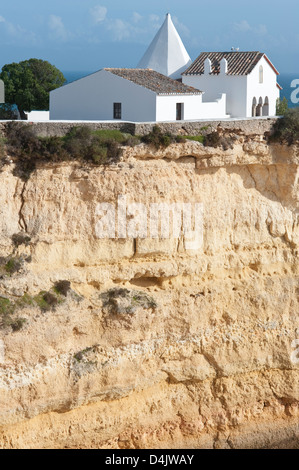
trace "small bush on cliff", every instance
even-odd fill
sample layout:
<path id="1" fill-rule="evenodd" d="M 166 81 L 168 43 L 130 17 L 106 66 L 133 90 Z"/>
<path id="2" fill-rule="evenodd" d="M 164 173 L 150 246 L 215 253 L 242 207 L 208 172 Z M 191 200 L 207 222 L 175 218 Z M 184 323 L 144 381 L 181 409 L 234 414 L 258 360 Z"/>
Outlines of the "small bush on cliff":
<path id="1" fill-rule="evenodd" d="M 21 233 L 13 234 L 12 237 L 12 241 L 16 247 L 18 247 L 22 245 L 28 246 L 31 240 L 31 238 L 27 235 L 23 233 L 19 232 Z"/>
<path id="2" fill-rule="evenodd" d="M 131 290 L 123 288 L 113 288 L 108 291 L 100 295 L 100 297 L 103 303 L 103 307 L 110 313 L 115 314 L 134 314 L 138 308 L 149 309 L 156 309 L 157 305 L 156 301 L 150 296 L 144 292 L 140 291 Z"/>
<path id="3" fill-rule="evenodd" d="M 289 146 L 299 141 L 299 108 L 293 108 L 287 110 L 284 116 L 276 121 L 275 126 L 274 124 L 273 134 L 270 140 L 283 143 L 287 143 Z"/>
<path id="4" fill-rule="evenodd" d="M 203 144 L 205 139 L 203 135 L 197 135 L 195 136 L 184 136 L 183 138 L 188 140 L 195 141 L 199 142 Z"/>
<path id="5" fill-rule="evenodd" d="M 0 329 L 12 328 L 13 332 L 19 331 L 23 327 L 26 322 L 26 319 L 19 317 L 15 316 L 16 309 L 16 305 L 12 303 L 9 299 L 0 296 Z"/>
<path id="6" fill-rule="evenodd" d="M 169 133 L 163 133 L 160 127 L 156 125 L 155 125 L 150 133 L 141 137 L 141 141 L 149 145 L 151 145 L 158 149 L 161 147 L 167 147 L 171 144 L 174 143 L 178 143 L 183 141 L 181 137 L 182 136 L 175 136 Z"/>
<path id="7" fill-rule="evenodd" d="M 67 295 L 71 288 L 71 284 L 70 281 L 64 280 L 62 280 L 55 283 L 54 288 L 56 292 L 64 296 L 65 297 L 67 297 Z"/>
<path id="8" fill-rule="evenodd" d="M 288 105 L 288 101 L 286 97 L 284 97 L 283 100 L 281 100 L 278 98 L 276 102 L 276 114 L 277 116 L 281 116 L 285 115 L 288 109 L 289 109 Z"/>
<path id="9" fill-rule="evenodd" d="M 14 258 L 12 258 L 6 263 L 5 268 L 6 272 L 10 274 L 13 274 L 21 270 L 23 264 L 23 260 L 21 258 L 17 257 Z"/>

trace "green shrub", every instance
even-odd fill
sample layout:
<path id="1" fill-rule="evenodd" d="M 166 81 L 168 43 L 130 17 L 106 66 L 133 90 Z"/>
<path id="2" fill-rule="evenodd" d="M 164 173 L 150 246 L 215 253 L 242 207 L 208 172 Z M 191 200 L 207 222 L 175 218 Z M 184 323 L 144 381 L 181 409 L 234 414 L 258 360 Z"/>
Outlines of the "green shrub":
<path id="1" fill-rule="evenodd" d="M 175 138 L 176 143 L 184 143 L 187 136 L 177 135 Z"/>
<path id="2" fill-rule="evenodd" d="M 161 147 L 166 147 L 170 145 L 171 143 L 175 142 L 175 137 L 168 133 L 163 135 L 162 131 L 159 126 L 155 125 L 150 133 L 146 135 L 142 136 L 141 140 L 145 143 L 154 146 L 157 150 Z"/>
<path id="3" fill-rule="evenodd" d="M 185 139 L 199 142 L 203 144 L 205 141 L 205 137 L 202 135 L 197 135 L 195 136 L 186 136 L 184 137 Z"/>
<path id="4" fill-rule="evenodd" d="M 126 144 L 126 143 L 131 136 L 132 138 L 131 134 L 125 134 L 118 130 L 98 130 L 93 132 L 95 136 L 99 139 L 99 141 L 104 143 L 108 141 L 114 141 L 120 144 Z"/>
<path id="5" fill-rule="evenodd" d="M 12 328 L 13 332 L 20 331 L 26 322 L 26 319 L 14 316 L 16 309 L 16 305 L 12 303 L 9 299 L 2 297 L 0 297 L 0 329 L 4 329 L 9 327 Z"/>
<path id="6" fill-rule="evenodd" d="M 12 259 L 11 257 L 4 267 L 6 272 L 10 274 L 13 274 L 19 271 L 22 267 L 23 263 L 23 259 L 22 259 L 19 257 L 13 257 Z"/>
<path id="7" fill-rule="evenodd" d="M 120 153 L 120 146 L 126 144 L 131 145 L 136 140 L 129 134 L 124 134 L 116 130 L 107 130 L 93 131 L 87 126 L 75 126 L 63 137 L 40 137 L 36 136 L 31 126 L 18 123 L 9 123 L 6 127 L 7 149 L 12 156 L 17 157 L 14 174 L 20 177 L 25 181 L 29 179 L 32 172 L 35 170 L 37 161 L 54 162 L 73 160 L 83 160 L 92 162 L 96 164 L 106 164 L 110 162 L 118 160 Z"/>
<path id="8" fill-rule="evenodd" d="M 210 147 L 214 147 L 214 148 L 222 146 L 221 145 L 221 141 L 220 136 L 217 131 L 216 131 L 205 135 L 204 140 L 204 145 Z"/>
<path id="9" fill-rule="evenodd" d="M 17 247 L 23 245 L 23 244 L 27 246 L 30 243 L 31 239 L 29 236 L 23 233 L 19 233 L 17 234 L 13 234 L 12 236 L 12 240 L 15 246 Z"/>
<path id="10" fill-rule="evenodd" d="M 7 315 L 14 313 L 15 309 L 15 307 L 12 302 L 8 299 L 3 297 L 0 297 L 0 316 Z"/>
<path id="11" fill-rule="evenodd" d="M 45 291 L 41 291 L 40 293 L 33 298 L 34 304 L 35 304 L 39 307 L 41 311 L 46 312 L 54 309 L 58 303 L 58 300 L 56 296 L 50 292 Z"/>
<path id="12" fill-rule="evenodd" d="M 273 134 L 270 140 L 277 141 L 282 143 L 286 143 L 289 145 L 299 142 L 299 107 L 296 108 L 288 109 L 285 114 L 282 118 L 278 119 L 274 125 Z"/>
<path id="13" fill-rule="evenodd" d="M 14 332 L 20 331 L 23 327 L 27 321 L 26 319 L 22 318 L 18 318 L 16 319 L 10 319 L 9 324 Z"/>
<path id="14" fill-rule="evenodd" d="M 113 288 L 99 295 L 103 303 L 103 307 L 110 313 L 115 314 L 134 314 L 138 308 L 149 309 L 156 309 L 157 305 L 156 301 L 150 296 L 146 293 L 142 291 L 138 291 L 121 288 Z"/>
<path id="15" fill-rule="evenodd" d="M 56 292 L 64 296 L 65 297 L 67 297 L 67 295 L 71 288 L 71 284 L 69 281 L 65 280 L 62 280 L 55 283 L 54 288 Z"/>
<path id="16" fill-rule="evenodd" d="M 126 142 L 125 141 L 124 145 L 132 147 L 136 147 L 135 146 L 140 144 L 141 142 L 141 138 L 138 136 L 136 136 L 128 135 Z"/>
<path id="17" fill-rule="evenodd" d="M 278 98 L 276 102 L 276 115 L 279 116 L 284 116 L 289 108 L 288 105 L 288 101 L 286 97 L 284 97 L 283 100 L 281 100 Z"/>

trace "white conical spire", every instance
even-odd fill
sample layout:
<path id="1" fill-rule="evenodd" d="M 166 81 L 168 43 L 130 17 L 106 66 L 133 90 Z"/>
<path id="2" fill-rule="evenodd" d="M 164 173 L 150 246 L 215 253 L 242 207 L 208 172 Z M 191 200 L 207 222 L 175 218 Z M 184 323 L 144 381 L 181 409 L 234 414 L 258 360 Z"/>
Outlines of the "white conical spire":
<path id="1" fill-rule="evenodd" d="M 181 74 L 192 62 L 190 57 L 186 50 L 180 37 L 172 21 L 170 14 L 167 14 L 164 22 L 137 67 L 140 68 L 149 68 L 170 77 L 174 79 L 181 78 Z"/>

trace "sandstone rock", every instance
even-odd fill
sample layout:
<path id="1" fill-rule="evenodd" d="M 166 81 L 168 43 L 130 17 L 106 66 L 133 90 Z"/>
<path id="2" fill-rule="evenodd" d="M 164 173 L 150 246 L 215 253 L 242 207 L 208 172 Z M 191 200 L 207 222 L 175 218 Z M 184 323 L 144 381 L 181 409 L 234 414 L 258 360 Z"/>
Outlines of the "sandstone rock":
<path id="1" fill-rule="evenodd" d="M 0 448 L 283 448 L 299 446 L 298 420 L 299 386 L 294 340 L 298 340 L 299 277 L 298 256 L 299 232 L 298 203 L 298 174 L 299 152 L 297 147 L 268 146 L 257 136 L 243 136 L 228 150 L 206 148 L 196 142 L 174 145 L 159 151 L 143 145 L 123 150 L 122 164 L 102 167 L 81 167 L 75 163 L 40 165 L 25 184 L 13 175 L 13 166 L 5 166 L 0 174 L 1 185 L 0 202 L 0 256 L 32 256 L 24 271 L 0 279 L 0 295 L 16 301 L 25 294 L 34 295 L 52 288 L 60 280 L 67 280 L 80 297 L 68 295 L 65 302 L 46 312 L 29 305 L 23 308 L 22 315 L 27 321 L 21 331 L 0 330 Z M 100 203 L 111 204 L 118 211 L 121 196 L 125 196 L 127 204 L 143 204 L 148 215 L 152 204 L 202 204 L 203 243 L 193 250 L 186 248 L 186 233 L 174 238 L 128 236 L 116 233 L 114 238 L 97 238 L 96 226 L 101 218 L 97 208 Z M 105 309 L 100 295 L 111 290 L 143 293 L 155 303 L 155 309 L 141 301 L 131 314 L 118 314 L 131 303 L 115 297 L 115 315 Z M 31 238 L 27 246 L 13 244 L 12 236 L 21 232 Z M 125 228 L 138 229 L 133 223 L 131 206 Z"/>

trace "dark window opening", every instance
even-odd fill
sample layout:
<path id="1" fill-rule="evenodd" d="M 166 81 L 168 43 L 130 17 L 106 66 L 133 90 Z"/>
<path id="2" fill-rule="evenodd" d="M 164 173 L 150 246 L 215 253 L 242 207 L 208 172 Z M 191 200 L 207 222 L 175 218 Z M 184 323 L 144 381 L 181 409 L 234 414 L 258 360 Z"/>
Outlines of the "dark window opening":
<path id="1" fill-rule="evenodd" d="M 122 104 L 120 103 L 114 103 L 114 114 L 113 112 L 114 119 L 122 119 L 121 114 L 122 116 Z"/>
<path id="2" fill-rule="evenodd" d="M 176 106 L 176 120 L 183 120 L 183 103 L 177 103 Z"/>

